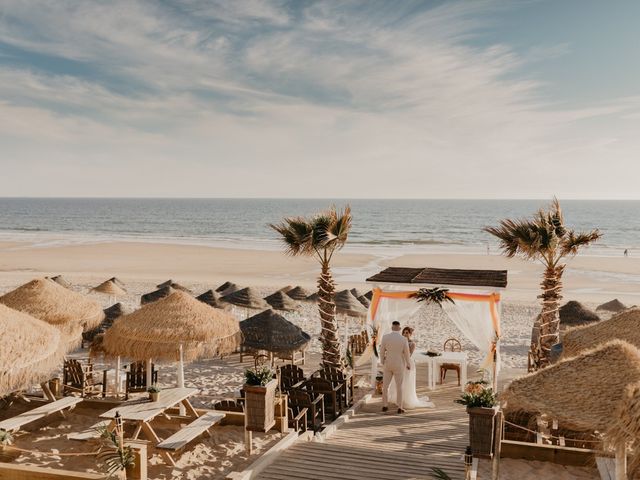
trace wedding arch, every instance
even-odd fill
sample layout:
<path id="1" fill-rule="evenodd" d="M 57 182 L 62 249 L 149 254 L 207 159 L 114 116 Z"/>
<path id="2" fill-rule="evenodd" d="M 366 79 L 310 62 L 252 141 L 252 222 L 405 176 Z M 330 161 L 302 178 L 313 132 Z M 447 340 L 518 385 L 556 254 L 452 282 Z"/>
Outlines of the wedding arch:
<path id="1" fill-rule="evenodd" d="M 378 342 L 391 328 L 391 323 L 395 320 L 402 321 L 416 313 L 422 304 L 414 297 L 421 289 L 438 288 L 446 289 L 446 294 L 453 302 L 446 301 L 441 303 L 443 310 L 464 336 L 485 355 L 481 367 L 491 373 L 494 390 L 497 386 L 497 379 L 500 368 L 500 344 L 501 292 L 507 287 L 507 270 L 477 270 L 426 268 L 389 267 L 367 279 L 367 283 L 373 284 L 372 298 L 367 317 L 367 325 L 376 329 Z M 372 376 L 377 373 L 377 358 L 372 356 Z"/>

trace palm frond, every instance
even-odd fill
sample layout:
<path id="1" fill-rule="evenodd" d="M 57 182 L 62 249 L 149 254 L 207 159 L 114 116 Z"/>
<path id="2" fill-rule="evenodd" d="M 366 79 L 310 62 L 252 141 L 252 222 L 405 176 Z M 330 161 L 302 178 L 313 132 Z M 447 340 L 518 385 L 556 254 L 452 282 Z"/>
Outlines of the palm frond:
<path id="1" fill-rule="evenodd" d="M 568 231 L 561 245 L 561 255 L 563 256 L 576 255 L 580 248 L 587 246 L 599 240 L 603 236 L 597 228 L 589 232 L 581 232 L 577 233 L 572 230 Z"/>
<path id="2" fill-rule="evenodd" d="M 293 218 L 285 218 L 281 224 L 269 224 L 270 227 L 281 235 L 285 247 L 286 253 L 293 256 L 300 255 L 307 255 L 313 253 L 312 246 L 313 228 L 311 224 L 303 218 L 297 217 Z"/>
<path id="3" fill-rule="evenodd" d="M 433 288 L 420 288 L 416 293 L 411 294 L 410 298 L 416 298 L 418 302 L 423 301 L 428 304 L 431 303 L 436 304 L 442 307 L 442 304 L 446 302 L 455 303 L 453 299 L 448 296 L 449 289 L 438 287 Z"/>
<path id="4" fill-rule="evenodd" d="M 432 478 L 439 480 L 452 480 L 450 476 L 445 472 L 441 469 L 437 467 L 431 467 L 432 473 Z"/>

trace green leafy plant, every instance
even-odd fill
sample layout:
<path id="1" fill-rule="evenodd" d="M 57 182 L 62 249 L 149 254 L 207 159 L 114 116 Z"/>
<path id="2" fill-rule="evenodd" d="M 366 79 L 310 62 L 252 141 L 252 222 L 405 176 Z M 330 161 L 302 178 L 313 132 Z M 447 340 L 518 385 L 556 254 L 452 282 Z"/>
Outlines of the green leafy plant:
<path id="1" fill-rule="evenodd" d="M 354 360 L 352 352 L 350 348 L 349 347 L 346 351 L 345 358 L 346 364 L 348 367 L 353 369 L 354 367 Z"/>
<path id="2" fill-rule="evenodd" d="M 468 382 L 463 393 L 459 399 L 453 400 L 457 403 L 471 408 L 480 407 L 491 408 L 497 405 L 498 402 L 497 397 L 492 388 L 486 388 L 487 382 L 481 379 L 480 381 Z"/>
<path id="3" fill-rule="evenodd" d="M 96 429 L 100 436 L 103 442 L 96 456 L 98 463 L 110 477 L 114 476 L 119 472 L 135 465 L 135 456 L 131 447 L 125 446 L 121 447 L 118 437 L 114 431 L 110 431 L 105 425 Z"/>
<path id="4" fill-rule="evenodd" d="M 445 472 L 441 469 L 437 467 L 433 467 L 431 468 L 432 472 L 432 478 L 440 480 L 452 480 L 450 476 Z"/>
<path id="5" fill-rule="evenodd" d="M 147 392 L 150 393 L 160 393 L 162 389 L 156 384 L 153 384 L 147 388 Z"/>
<path id="6" fill-rule="evenodd" d="M 264 386 L 268 384 L 273 378 L 274 372 L 268 367 L 264 366 L 251 369 L 247 369 L 245 372 L 245 384 L 253 386 Z"/>
<path id="7" fill-rule="evenodd" d="M 11 445 L 13 442 L 13 435 L 8 431 L 1 429 L 0 430 L 0 445 L 2 446 Z"/>
<path id="8" fill-rule="evenodd" d="M 422 288 L 418 290 L 418 291 L 411 295 L 411 298 L 416 298 L 418 302 L 421 302 L 437 304 L 439 306 L 446 302 L 455 303 L 453 299 L 448 296 L 449 289 L 438 287 L 433 288 Z"/>

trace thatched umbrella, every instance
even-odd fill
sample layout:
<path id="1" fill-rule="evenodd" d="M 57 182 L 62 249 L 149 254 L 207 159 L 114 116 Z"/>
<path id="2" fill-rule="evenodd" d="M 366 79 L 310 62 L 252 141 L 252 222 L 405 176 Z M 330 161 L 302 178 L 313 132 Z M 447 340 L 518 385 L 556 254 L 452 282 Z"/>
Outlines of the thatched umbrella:
<path id="1" fill-rule="evenodd" d="M 513 381 L 501 397 L 509 410 L 522 410 L 533 413 L 546 413 L 572 430 L 599 430 L 618 448 L 618 453 L 624 452 L 624 443 L 637 440 L 640 436 L 640 352 L 637 348 L 623 341 L 612 341 L 594 350 L 589 350 L 576 357 L 565 360 L 529 375 Z M 639 452 L 636 448 L 636 468 Z"/>
<path id="2" fill-rule="evenodd" d="M 126 285 L 123 281 L 116 277 L 111 277 L 111 278 L 107 280 L 110 281 L 114 283 L 120 287 L 124 289 L 126 289 Z"/>
<path id="3" fill-rule="evenodd" d="M 240 290 L 240 287 L 234 283 L 229 281 L 227 281 L 214 290 L 224 296 Z"/>
<path id="4" fill-rule="evenodd" d="M 564 334 L 562 340 L 563 357 L 570 357 L 597 346 L 616 339 L 623 340 L 640 348 L 640 309 L 635 308 L 626 310 L 612 317 L 611 319 L 567 330 Z"/>
<path id="5" fill-rule="evenodd" d="M 115 319 L 127 313 L 122 303 L 116 303 L 103 310 L 104 311 L 105 317 L 98 327 L 86 332 L 82 336 L 84 341 L 92 343 L 96 336 L 104 332 L 113 325 Z M 90 347 L 93 348 L 93 343 Z"/>
<path id="6" fill-rule="evenodd" d="M 165 286 L 155 291 L 145 294 L 141 295 L 141 305 L 143 305 L 157 301 L 168 296 L 176 290 L 169 286 Z"/>
<path id="7" fill-rule="evenodd" d="M 56 328 L 27 314 L 0 304 L 0 339 L 2 339 L 2 349 L 0 349 L 0 398 L 35 383 L 39 383 L 48 379 L 53 371 L 57 370 L 63 359 L 67 343 L 62 340 L 61 332 Z"/>
<path id="8" fill-rule="evenodd" d="M 174 281 L 170 279 L 156 286 L 156 288 L 161 289 L 166 287 L 170 287 L 174 289 L 174 290 L 178 290 L 183 291 L 188 293 L 192 293 L 191 290 L 178 283 L 174 282 Z"/>
<path id="9" fill-rule="evenodd" d="M 600 319 L 598 315 L 585 307 L 580 303 L 576 301 L 569 301 L 559 309 L 560 325 L 583 325 L 599 321 Z"/>
<path id="10" fill-rule="evenodd" d="M 373 292 L 374 291 L 370 290 L 364 294 L 364 297 L 371 301 L 373 297 Z"/>
<path id="11" fill-rule="evenodd" d="M 362 319 L 366 317 L 367 311 L 357 298 L 353 294 L 350 290 L 343 290 L 334 294 L 334 300 L 336 307 L 336 313 L 343 316 L 345 325 L 344 342 L 346 348 L 348 345 L 348 339 L 350 318 L 353 317 Z"/>
<path id="12" fill-rule="evenodd" d="M 221 300 L 234 305 L 247 309 L 247 316 L 249 309 L 254 309 L 261 310 L 269 308 L 269 304 L 253 289 L 250 287 L 246 287 L 246 288 L 236 291 L 222 297 Z"/>
<path id="13" fill-rule="evenodd" d="M 367 310 L 370 306 L 370 300 L 364 295 L 360 295 L 362 296 L 357 297 L 357 299 Z"/>
<path id="14" fill-rule="evenodd" d="M 273 309 L 283 311 L 295 311 L 301 306 L 290 297 L 281 291 L 278 291 L 274 293 L 264 298 L 264 299 Z"/>
<path id="15" fill-rule="evenodd" d="M 293 288 L 286 292 L 287 295 L 293 299 L 299 301 L 307 301 L 308 298 L 310 294 L 311 293 L 304 288 L 300 286 L 297 286 Z"/>
<path id="16" fill-rule="evenodd" d="M 65 279 L 62 275 L 55 275 L 57 276 L 49 277 L 45 277 L 45 278 L 54 282 L 63 287 L 68 289 L 72 289 L 72 284 Z"/>
<path id="17" fill-rule="evenodd" d="M 314 292 L 304 299 L 309 302 L 317 303 L 319 298 L 319 296 L 318 292 Z"/>
<path id="18" fill-rule="evenodd" d="M 99 325 L 104 318 L 104 313 L 99 303 L 84 296 L 61 286 L 55 282 L 44 279 L 35 279 L 0 297 L 0 303 L 12 308 L 23 312 L 57 327 L 62 330 L 67 339 L 74 341 L 80 339 L 81 332 L 90 330 Z"/>
<path id="19" fill-rule="evenodd" d="M 109 295 L 110 303 L 113 303 L 117 297 L 126 295 L 127 292 L 113 280 L 108 280 L 91 289 L 91 291 Z"/>
<path id="20" fill-rule="evenodd" d="M 615 299 L 600 305 L 596 309 L 596 311 L 607 311 L 616 313 L 626 309 L 627 308 L 622 302 L 617 299 Z"/>
<path id="21" fill-rule="evenodd" d="M 287 285 L 287 286 L 281 288 L 277 291 L 285 293 L 289 291 L 293 288 L 291 285 Z"/>
<path id="22" fill-rule="evenodd" d="M 310 335 L 303 331 L 298 327 L 271 309 L 268 309 L 239 323 L 243 336 L 243 346 L 247 348 L 258 350 L 265 350 L 274 353 L 287 353 L 301 350 L 305 348 L 311 339 Z"/>
<path id="23" fill-rule="evenodd" d="M 210 289 L 197 296 L 196 299 L 212 307 L 217 308 L 223 309 L 227 307 L 225 303 L 221 301 L 221 295 L 218 293 Z"/>
<path id="24" fill-rule="evenodd" d="M 363 295 L 365 293 L 360 291 L 356 288 L 353 288 L 349 290 L 355 298 L 357 298 Z"/>
<path id="25" fill-rule="evenodd" d="M 185 292 L 175 291 L 167 297 L 144 306 L 132 313 L 119 318 L 104 335 L 103 343 L 105 352 L 112 356 L 122 356 L 137 360 L 147 360 L 147 382 L 151 385 L 151 367 L 153 359 L 179 361 L 178 378 L 178 387 L 184 387 L 184 362 L 203 357 L 212 357 L 233 352 L 239 345 L 241 338 L 238 322 L 231 314 L 219 309 L 214 309 Z"/>

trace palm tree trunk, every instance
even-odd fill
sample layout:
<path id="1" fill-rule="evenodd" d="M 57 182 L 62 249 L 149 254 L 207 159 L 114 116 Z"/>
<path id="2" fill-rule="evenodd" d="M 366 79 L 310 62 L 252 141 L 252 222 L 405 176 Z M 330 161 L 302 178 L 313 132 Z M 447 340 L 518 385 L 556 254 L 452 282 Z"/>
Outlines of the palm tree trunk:
<path id="1" fill-rule="evenodd" d="M 331 274 L 329 260 L 322 261 L 322 271 L 318 281 L 318 303 L 321 322 L 321 341 L 323 346 L 322 357 L 322 366 L 327 367 L 327 366 L 343 368 L 341 353 L 336 317 L 336 308 L 334 300 L 335 285 Z"/>
<path id="2" fill-rule="evenodd" d="M 540 332 L 537 351 L 533 353 L 537 369 L 543 368 L 549 365 L 551 361 L 551 347 L 559 341 L 559 308 L 562 297 L 561 293 L 562 287 L 562 277 L 565 265 L 558 266 L 549 266 L 545 269 L 544 278 L 541 284 L 542 290 L 542 294 L 537 297 L 542 299 L 542 308 L 540 324 Z"/>

